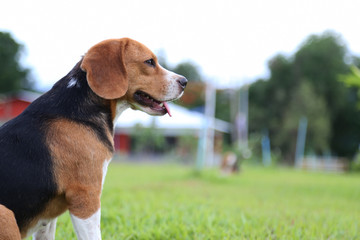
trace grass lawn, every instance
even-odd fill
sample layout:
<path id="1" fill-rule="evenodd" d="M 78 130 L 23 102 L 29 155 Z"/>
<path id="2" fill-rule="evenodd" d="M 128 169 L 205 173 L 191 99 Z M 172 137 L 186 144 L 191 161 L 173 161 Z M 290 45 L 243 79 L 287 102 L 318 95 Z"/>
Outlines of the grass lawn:
<path id="1" fill-rule="evenodd" d="M 360 239 L 360 175 L 303 172 L 289 169 L 268 169 L 246 166 L 239 175 L 228 177 L 223 177 L 216 171 L 207 170 L 198 176 L 189 168 L 178 165 L 151 165 L 127 164 L 112 162 L 109 168 L 102 196 L 102 239 L 239 239 Z M 69 215 L 66 213 L 58 219 L 56 239 L 76 239 L 71 223 Z"/>

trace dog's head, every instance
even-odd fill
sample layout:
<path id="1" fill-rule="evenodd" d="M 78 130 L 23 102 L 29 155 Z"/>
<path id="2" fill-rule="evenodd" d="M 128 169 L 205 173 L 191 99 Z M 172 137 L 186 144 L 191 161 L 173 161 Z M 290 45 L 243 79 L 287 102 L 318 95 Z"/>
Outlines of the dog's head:
<path id="1" fill-rule="evenodd" d="M 144 45 L 131 39 L 125 38 L 121 39 L 116 39 L 106 40 L 94 46 L 88 51 L 84 57 L 80 68 L 87 73 L 87 80 L 90 87 L 98 96 L 107 99 L 125 99 L 133 108 L 141 110 L 152 115 L 164 115 L 169 111 L 166 102 L 175 100 L 181 97 L 188 80 L 184 77 L 169 71 L 160 66 L 155 55 Z"/>

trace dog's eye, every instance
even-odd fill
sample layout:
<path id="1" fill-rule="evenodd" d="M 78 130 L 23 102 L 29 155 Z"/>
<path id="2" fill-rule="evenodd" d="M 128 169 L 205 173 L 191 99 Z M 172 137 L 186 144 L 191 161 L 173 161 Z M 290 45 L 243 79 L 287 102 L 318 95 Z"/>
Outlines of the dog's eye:
<path id="1" fill-rule="evenodd" d="M 145 63 L 152 67 L 155 67 L 156 65 L 154 59 L 149 59 L 145 61 Z"/>

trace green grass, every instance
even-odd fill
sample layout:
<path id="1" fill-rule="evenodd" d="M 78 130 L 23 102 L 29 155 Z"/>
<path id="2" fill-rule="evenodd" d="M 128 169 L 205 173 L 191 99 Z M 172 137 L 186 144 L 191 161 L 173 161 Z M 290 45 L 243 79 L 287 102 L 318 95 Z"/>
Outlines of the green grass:
<path id="1" fill-rule="evenodd" d="M 267 169 L 252 167 L 245 167 L 239 175 L 228 177 L 223 177 L 216 171 L 205 171 L 201 174 L 195 174 L 192 169 L 177 165 L 149 165 L 121 164 L 113 162 L 109 168 L 102 196 L 102 219 L 101 226 L 103 239 L 240 239 L 360 239 L 360 175 L 340 174 L 312 173 L 286 169 Z M 68 214 L 59 217 L 56 234 L 56 239 L 76 239 Z"/>

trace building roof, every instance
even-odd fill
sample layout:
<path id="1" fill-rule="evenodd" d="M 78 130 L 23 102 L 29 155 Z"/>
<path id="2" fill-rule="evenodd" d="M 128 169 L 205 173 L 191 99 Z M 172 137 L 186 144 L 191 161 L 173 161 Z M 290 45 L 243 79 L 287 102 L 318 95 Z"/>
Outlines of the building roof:
<path id="1" fill-rule="evenodd" d="M 129 133 L 133 130 L 130 129 L 138 125 L 146 128 L 153 127 L 163 130 L 164 134 L 169 135 L 178 135 L 185 134 L 189 132 L 193 132 L 194 134 L 198 134 L 202 130 L 206 124 L 206 119 L 204 114 L 197 112 L 191 111 L 185 108 L 178 105 L 172 103 L 168 103 L 172 114 L 172 118 L 167 114 L 163 116 L 151 116 L 141 111 L 135 111 L 131 109 L 128 109 L 123 112 L 115 124 L 116 131 L 118 132 Z M 212 128 L 220 132 L 230 132 L 231 125 L 227 122 L 217 119 L 215 119 Z"/>

